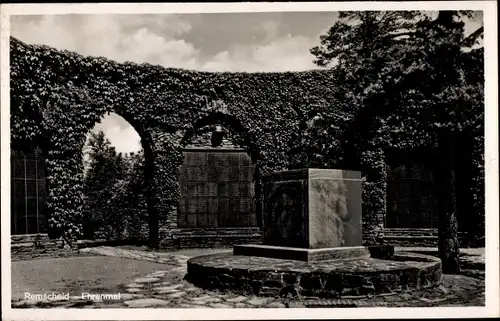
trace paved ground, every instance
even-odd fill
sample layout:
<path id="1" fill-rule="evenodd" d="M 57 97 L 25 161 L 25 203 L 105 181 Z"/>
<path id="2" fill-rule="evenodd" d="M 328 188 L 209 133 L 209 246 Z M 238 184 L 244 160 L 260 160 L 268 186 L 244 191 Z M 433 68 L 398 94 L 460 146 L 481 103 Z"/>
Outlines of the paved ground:
<path id="1" fill-rule="evenodd" d="M 140 262 L 146 265 L 151 264 L 159 265 L 144 274 L 125 277 L 126 281 L 107 290 L 120 294 L 119 298 L 83 298 L 74 294 L 67 300 L 19 300 L 13 299 L 13 308 L 48 307 L 113 308 L 129 307 L 134 308 L 156 307 L 177 308 L 248 308 L 321 307 L 365 307 L 374 306 L 399 307 L 466 306 L 484 306 L 484 272 L 478 271 L 472 277 L 461 275 L 445 275 L 442 286 L 431 290 L 414 291 L 407 293 L 396 293 L 387 296 L 367 297 L 353 297 L 336 300 L 319 300 L 307 298 L 292 301 L 279 298 L 269 298 L 242 296 L 238 294 L 204 290 L 193 286 L 183 279 L 186 272 L 186 262 L 190 257 L 207 253 L 207 250 L 189 250 L 171 253 L 154 253 L 123 248 L 98 247 L 96 248 L 82 249 L 82 253 L 107 256 L 104 261 L 120 258 Z M 112 294 L 95 287 L 90 292 L 94 294 Z M 227 252 L 228 249 L 208 251 L 211 253 L 218 252 Z M 17 282 L 14 274 L 12 279 Z"/>
<path id="2" fill-rule="evenodd" d="M 463 268 L 468 269 L 480 269 L 484 270 L 485 256 L 485 248 L 465 248 L 460 250 L 460 260 Z M 424 254 L 429 255 L 438 256 L 438 248 L 418 247 L 401 247 L 399 248 L 395 248 L 396 251 L 410 251 L 416 253 Z"/>

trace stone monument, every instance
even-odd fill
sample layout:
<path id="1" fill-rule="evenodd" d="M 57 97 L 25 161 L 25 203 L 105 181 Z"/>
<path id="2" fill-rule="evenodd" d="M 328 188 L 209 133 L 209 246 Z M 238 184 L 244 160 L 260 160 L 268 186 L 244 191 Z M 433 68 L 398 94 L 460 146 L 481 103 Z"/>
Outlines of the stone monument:
<path id="1" fill-rule="evenodd" d="M 362 178 L 360 172 L 328 169 L 303 169 L 263 174 L 262 181 L 264 189 L 263 230 L 264 236 L 262 245 L 251 244 L 234 246 L 233 253 L 221 253 L 198 256 L 188 260 L 186 279 L 203 288 L 231 290 L 261 296 L 335 298 L 370 295 L 437 286 L 442 281 L 441 260 L 430 256 L 399 252 L 381 256 L 362 246 L 361 201 Z"/>
<path id="2" fill-rule="evenodd" d="M 362 228 L 361 187 L 362 181 L 361 172 L 330 169 L 302 169 L 280 172 L 268 173 L 263 175 L 262 180 L 264 191 L 264 206 L 263 245 L 238 245 L 234 247 L 234 254 L 309 261 L 351 257 L 369 256 L 366 248 L 362 246 Z"/>

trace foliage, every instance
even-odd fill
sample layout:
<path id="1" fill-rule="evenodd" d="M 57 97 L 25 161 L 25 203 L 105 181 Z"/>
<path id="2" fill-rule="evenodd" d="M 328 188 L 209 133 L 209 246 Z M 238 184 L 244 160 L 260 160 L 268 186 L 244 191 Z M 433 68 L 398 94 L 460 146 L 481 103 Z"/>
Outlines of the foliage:
<path id="1" fill-rule="evenodd" d="M 104 238 L 111 239 L 121 239 L 124 227 L 123 220 L 124 211 L 127 207 L 126 189 L 128 169 L 128 165 L 122 154 L 117 154 L 114 148 L 109 141 L 105 137 L 103 131 L 96 132 L 98 133 L 91 132 L 88 144 L 88 150 L 86 155 L 89 159 L 88 168 L 85 173 L 83 193 L 84 199 L 84 229 L 83 233 L 86 238 L 93 239 L 96 232 L 104 235 Z"/>
<path id="2" fill-rule="evenodd" d="M 483 56 L 482 49 L 463 52 L 464 34 L 464 23 L 455 18 L 461 14 L 470 15 L 470 12 L 444 12 L 450 21 L 446 25 L 420 11 L 379 11 L 375 12 L 366 11 L 362 12 L 344 12 L 340 14 L 340 20 L 321 38 L 321 45 L 310 49 L 315 58 L 314 62 L 320 66 L 331 66 L 338 74 L 346 90 L 352 97 L 355 107 L 367 114 L 370 108 L 374 114 L 385 116 L 374 124 L 379 135 L 385 131 L 390 139 L 394 133 L 398 135 L 394 142 L 403 141 L 401 134 L 416 143 L 429 141 L 435 138 L 432 134 L 443 128 L 462 131 L 481 124 L 480 117 L 483 113 Z"/>
<path id="3" fill-rule="evenodd" d="M 97 238 L 114 240 L 126 238 L 135 238 L 140 231 L 140 227 L 147 221 L 147 216 L 144 179 L 144 154 L 142 150 L 137 153 L 123 154 L 117 153 L 102 131 L 92 132 L 85 146 L 84 153 L 87 163 L 85 172 L 83 196 L 84 204 L 83 237 L 87 239 Z"/>
<path id="4" fill-rule="evenodd" d="M 12 144 L 14 148 L 29 144 L 42 146 L 47 151 L 48 185 L 49 189 L 48 204 L 51 224 L 69 236 L 80 237 L 83 184 L 82 148 L 87 134 L 105 113 L 114 112 L 126 119 L 142 137 L 144 166 L 138 162 L 128 168 L 137 168 L 132 177 L 116 189 L 130 191 L 122 200 L 132 201 L 132 190 L 145 197 L 147 203 L 138 198 L 137 220 L 147 219 L 154 230 L 157 223 L 165 224 L 170 228 L 176 228 L 175 210 L 178 193 L 178 167 L 182 161 L 181 150 L 186 140 L 205 127 L 217 124 L 228 130 L 231 140 L 249 150 L 261 172 L 285 169 L 298 166 L 345 167 L 358 159 L 367 180 L 363 188 L 364 221 L 371 225 L 384 224 L 373 218 L 386 210 L 383 198 L 385 191 L 383 153 L 376 147 L 387 137 L 372 135 L 379 128 L 404 128 L 393 124 L 396 120 L 377 119 L 366 126 L 360 126 L 356 121 L 359 112 L 377 106 L 383 89 L 399 86 L 399 78 L 389 78 L 385 68 L 379 77 L 375 72 L 363 75 L 360 69 L 351 75 L 341 68 L 301 72 L 271 73 L 209 73 L 165 68 L 148 64 L 117 63 L 101 57 L 86 57 L 67 51 L 61 51 L 45 46 L 29 45 L 10 38 Z M 403 45 L 403 51 L 384 52 L 383 48 L 370 50 L 363 61 L 371 70 L 378 70 L 378 65 L 392 66 L 392 56 L 400 58 L 398 68 L 410 64 L 412 52 Z M 408 136 L 410 143 L 432 135 L 428 127 L 420 131 L 412 131 Z M 373 30 L 380 33 L 380 41 L 376 42 L 380 47 L 387 41 L 382 30 Z M 362 56 L 352 53 L 352 59 L 344 55 L 347 62 L 352 64 Z M 394 96 L 391 101 L 403 102 L 405 97 Z M 365 86 L 376 78 L 375 86 Z M 371 233 L 370 228 L 364 228 L 364 233 Z M 367 79 L 358 82 L 360 75 Z M 419 126 L 416 119 L 412 128 Z M 418 75 L 419 69 L 415 68 L 414 75 Z M 350 150 L 354 156 L 343 151 Z"/>
<path id="5" fill-rule="evenodd" d="M 129 164 L 125 189 L 124 202 L 122 206 L 125 227 L 129 238 L 134 238 L 139 232 L 139 230 L 143 223 L 147 222 L 147 212 L 145 190 L 144 179 L 145 175 L 144 171 L 145 163 L 143 149 L 138 152 L 129 154 L 126 159 Z"/>
<path id="6" fill-rule="evenodd" d="M 482 132 L 484 108 L 483 50 L 464 50 L 464 46 L 474 43 L 472 37 L 465 38 L 464 23 L 459 18 L 464 15 L 471 16 L 470 12 L 440 11 L 435 18 L 423 12 L 401 11 L 365 12 L 345 12 L 340 14 L 340 20 L 321 38 L 321 45 L 311 49 L 316 64 L 333 68 L 352 96 L 356 110 L 356 115 L 347 132 L 354 136 L 363 130 L 371 130 L 372 135 L 362 134 L 363 143 L 357 136 L 357 143 L 369 145 L 363 149 L 382 149 L 386 146 L 408 148 L 423 146 L 437 147 L 441 152 L 438 162 L 438 191 L 442 192 L 438 198 L 440 205 L 440 247 L 447 247 L 447 260 L 442 256 L 444 268 L 449 267 L 451 251 L 458 259 L 458 241 L 456 229 L 454 190 L 454 147 L 459 133 L 465 133 L 472 137 L 485 137 Z M 376 163 L 383 164 L 379 155 L 377 159 L 364 160 L 374 169 Z M 481 215 L 484 209 L 476 208 Z M 473 37 L 477 37 L 481 32 L 476 32 Z M 481 155 L 475 154 L 476 159 Z"/>
<path id="7" fill-rule="evenodd" d="M 28 143 L 43 146 L 48 152 L 49 192 L 48 203 L 51 225 L 76 237 L 82 233 L 75 222 L 80 221 L 82 201 L 82 172 L 81 151 L 87 134 L 104 114 L 114 112 L 126 119 L 139 133 L 143 144 L 146 168 L 152 167 L 150 174 L 146 173 L 148 206 L 151 216 L 167 216 L 175 209 L 178 186 L 176 171 L 180 162 L 181 139 L 194 129 L 199 120 L 211 117 L 237 134 L 246 145 L 258 150 L 258 166 L 264 171 L 287 169 L 288 165 L 287 147 L 298 144 L 296 135 L 302 114 L 309 109 L 334 109 L 347 104 L 341 103 L 343 96 L 334 85 L 334 78 L 330 72 L 313 71 L 298 73 L 207 73 L 164 68 L 147 64 L 118 63 L 99 57 L 87 57 L 45 46 L 27 45 L 11 37 L 10 45 L 11 49 L 12 145 L 17 148 Z M 223 101 L 227 108 L 221 111 L 213 101 Z"/>

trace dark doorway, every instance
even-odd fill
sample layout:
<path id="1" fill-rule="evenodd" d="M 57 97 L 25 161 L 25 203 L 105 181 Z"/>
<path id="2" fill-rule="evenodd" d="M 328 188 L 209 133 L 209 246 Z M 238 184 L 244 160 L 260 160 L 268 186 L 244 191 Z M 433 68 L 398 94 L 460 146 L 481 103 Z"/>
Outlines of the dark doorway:
<path id="1" fill-rule="evenodd" d="M 391 149 L 386 151 L 387 187 L 387 207 L 385 228 L 438 228 L 438 218 L 436 206 L 435 187 L 432 161 L 434 156 L 432 151 L 428 150 L 405 150 Z"/>
<path id="2" fill-rule="evenodd" d="M 37 148 L 29 151 L 11 151 L 11 235 L 45 233 L 47 230 L 46 199 L 46 187 L 45 160 L 41 149 Z"/>

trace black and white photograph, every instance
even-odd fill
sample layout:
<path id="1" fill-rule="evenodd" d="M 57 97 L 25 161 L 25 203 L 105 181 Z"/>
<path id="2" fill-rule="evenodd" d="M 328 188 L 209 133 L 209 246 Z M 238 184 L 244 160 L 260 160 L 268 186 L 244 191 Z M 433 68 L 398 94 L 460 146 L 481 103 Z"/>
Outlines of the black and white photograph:
<path id="1" fill-rule="evenodd" d="M 2 4 L 1 196 L 2 200 L 2 318 L 7 320 L 95 318 L 116 319 L 192 319 L 279 318 L 308 316 L 372 318 L 378 316 L 453 316 L 468 317 L 499 316 L 498 127 L 496 1 L 385 3 L 379 2 L 148 4 Z M 417 308 L 418 313 L 396 308 Z"/>

